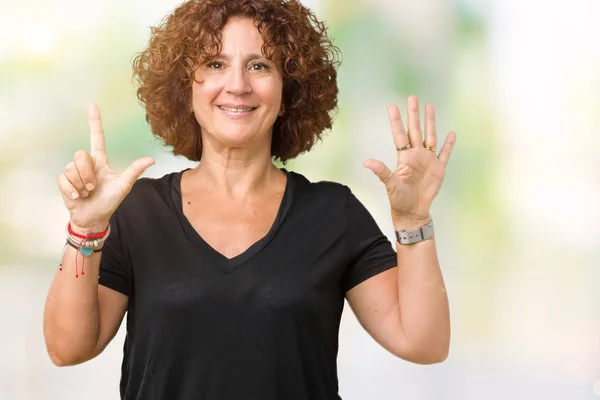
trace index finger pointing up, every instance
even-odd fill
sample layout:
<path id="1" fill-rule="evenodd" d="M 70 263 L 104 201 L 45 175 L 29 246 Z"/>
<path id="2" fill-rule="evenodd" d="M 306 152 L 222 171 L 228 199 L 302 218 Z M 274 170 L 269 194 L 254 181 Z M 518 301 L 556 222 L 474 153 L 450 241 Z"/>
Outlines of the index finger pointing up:
<path id="1" fill-rule="evenodd" d="M 104 133 L 102 125 L 100 112 L 96 104 L 88 104 L 88 114 L 90 130 L 90 135 L 91 155 L 95 158 L 100 160 L 107 161 L 107 158 L 105 150 L 105 146 Z"/>

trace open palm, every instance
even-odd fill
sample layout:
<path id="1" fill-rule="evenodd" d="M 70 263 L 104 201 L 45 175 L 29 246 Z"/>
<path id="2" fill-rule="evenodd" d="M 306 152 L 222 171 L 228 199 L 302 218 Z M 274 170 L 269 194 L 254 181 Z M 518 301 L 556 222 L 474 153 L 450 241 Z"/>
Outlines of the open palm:
<path id="1" fill-rule="evenodd" d="M 364 165 L 375 173 L 386 186 L 392 213 L 394 219 L 418 222 L 426 221 L 429 217 L 429 210 L 443 183 L 446 167 L 456 140 L 455 132 L 450 132 L 438 156 L 436 156 L 437 137 L 435 125 L 435 112 L 432 105 L 426 105 L 425 138 L 423 138 L 420 121 L 418 100 L 416 96 L 411 95 L 408 100 L 408 134 L 405 128 L 398 108 L 395 104 L 388 107 L 388 113 L 398 157 L 397 167 L 392 171 L 385 164 L 378 160 L 366 160 Z"/>

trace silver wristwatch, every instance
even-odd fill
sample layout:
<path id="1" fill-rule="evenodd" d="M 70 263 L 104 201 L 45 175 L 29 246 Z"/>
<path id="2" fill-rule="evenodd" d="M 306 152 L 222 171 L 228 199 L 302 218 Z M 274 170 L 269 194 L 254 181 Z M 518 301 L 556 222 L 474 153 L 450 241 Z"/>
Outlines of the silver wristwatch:
<path id="1" fill-rule="evenodd" d="M 396 238 L 399 244 L 411 244 L 426 240 L 434 236 L 433 222 L 431 219 L 430 222 L 418 228 L 410 230 L 405 230 L 395 231 Z"/>

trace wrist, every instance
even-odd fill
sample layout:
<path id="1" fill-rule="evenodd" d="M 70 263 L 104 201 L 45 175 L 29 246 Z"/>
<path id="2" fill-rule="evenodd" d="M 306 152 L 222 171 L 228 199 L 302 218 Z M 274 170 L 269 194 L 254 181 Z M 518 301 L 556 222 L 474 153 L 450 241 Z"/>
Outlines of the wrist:
<path id="1" fill-rule="evenodd" d="M 429 217 L 428 222 L 424 223 L 415 224 L 414 227 L 406 228 L 401 224 L 400 229 L 396 228 L 395 233 L 396 239 L 398 244 L 403 245 L 409 245 L 423 241 L 432 238 L 434 235 L 434 230 L 433 223 L 431 217 Z"/>
<path id="2" fill-rule="evenodd" d="M 427 224 L 431 221 L 431 217 L 432 216 L 428 215 L 424 217 L 414 216 L 402 216 L 392 215 L 392 220 L 394 228 L 397 231 L 417 229 Z"/>
<path id="3" fill-rule="evenodd" d="M 66 228 L 67 238 L 67 244 L 68 244 L 75 248 L 80 249 L 81 253 L 85 256 L 91 255 L 92 252 L 96 250 L 101 250 L 110 233 L 110 225 L 109 223 L 105 229 L 99 231 L 97 230 L 91 231 L 91 229 L 97 229 L 94 227 L 84 228 L 79 232 L 75 231 L 69 222 Z M 86 232 L 88 228 L 90 232 Z"/>
<path id="4" fill-rule="evenodd" d="M 81 226 L 70 222 L 70 224 L 72 231 L 78 234 L 83 235 L 87 235 L 93 233 L 99 233 L 103 232 L 107 229 L 109 222 L 103 223 L 96 223 L 89 225 Z"/>

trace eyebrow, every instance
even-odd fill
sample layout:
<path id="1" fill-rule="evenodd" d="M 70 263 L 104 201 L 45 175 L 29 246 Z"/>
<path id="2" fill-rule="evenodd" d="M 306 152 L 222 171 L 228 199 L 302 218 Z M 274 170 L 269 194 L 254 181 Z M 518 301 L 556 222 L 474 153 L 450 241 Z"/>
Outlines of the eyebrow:
<path id="1" fill-rule="evenodd" d="M 266 56 L 252 53 L 253 54 L 249 54 L 245 57 L 245 61 L 247 61 L 253 59 L 258 59 L 265 60 L 271 62 L 273 60 L 269 60 Z M 229 61 L 233 58 L 230 54 L 221 53 L 217 55 L 213 58 L 222 58 Z"/>

